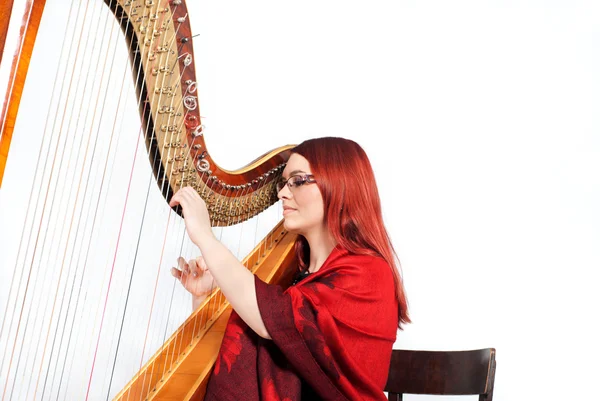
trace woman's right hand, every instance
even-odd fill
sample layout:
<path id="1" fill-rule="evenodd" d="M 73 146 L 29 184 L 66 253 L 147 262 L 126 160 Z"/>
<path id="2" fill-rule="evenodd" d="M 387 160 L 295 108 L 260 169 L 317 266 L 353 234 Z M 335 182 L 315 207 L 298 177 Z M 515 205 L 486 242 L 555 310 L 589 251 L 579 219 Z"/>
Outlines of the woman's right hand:
<path id="1" fill-rule="evenodd" d="M 217 286 L 212 275 L 208 270 L 203 258 L 200 255 L 198 258 L 189 260 L 187 263 L 184 258 L 180 257 L 177 260 L 179 269 L 173 267 L 171 270 L 171 274 L 178 279 L 186 290 L 192 294 L 194 307 L 197 307 Z"/>

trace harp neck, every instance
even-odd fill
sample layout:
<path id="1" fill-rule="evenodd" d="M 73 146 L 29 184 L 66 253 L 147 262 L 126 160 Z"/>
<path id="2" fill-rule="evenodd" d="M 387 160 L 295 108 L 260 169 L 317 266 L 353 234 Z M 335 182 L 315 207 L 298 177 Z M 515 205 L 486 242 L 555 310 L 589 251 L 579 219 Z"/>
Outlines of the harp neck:
<path id="1" fill-rule="evenodd" d="M 168 200 L 181 187 L 190 186 L 197 190 L 205 199 L 215 225 L 227 225 L 246 220 L 262 211 L 277 201 L 275 181 L 282 171 L 289 156 L 289 147 L 280 148 L 266 154 L 250 165 L 236 171 L 229 171 L 219 167 L 208 152 L 204 138 L 197 91 L 197 84 L 191 28 L 185 1 L 105 0 L 117 18 L 127 39 L 134 75 L 147 146 L 158 184 L 163 190 L 163 196 Z"/>

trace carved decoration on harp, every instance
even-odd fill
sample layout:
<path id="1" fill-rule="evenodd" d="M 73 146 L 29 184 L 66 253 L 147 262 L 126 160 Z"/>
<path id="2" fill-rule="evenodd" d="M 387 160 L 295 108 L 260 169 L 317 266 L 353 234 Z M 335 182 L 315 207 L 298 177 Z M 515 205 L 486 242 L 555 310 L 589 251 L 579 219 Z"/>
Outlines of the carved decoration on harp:
<path id="1" fill-rule="evenodd" d="M 143 120 L 147 147 L 158 185 L 167 200 L 181 187 L 190 186 L 196 189 L 206 202 L 215 225 L 228 225 L 249 219 L 277 201 L 274 180 L 284 168 L 291 146 L 275 150 L 264 155 L 254 163 L 235 172 L 228 171 L 219 167 L 210 156 L 206 148 L 196 90 L 195 62 L 190 21 L 185 1 L 168 1 L 105 0 L 119 21 L 129 43 L 131 61 L 140 103 L 140 114 Z"/>
<path id="2" fill-rule="evenodd" d="M 129 56 L 148 156 L 158 188 L 167 202 L 180 187 L 190 186 L 197 190 L 207 204 L 213 225 L 221 227 L 234 225 L 256 216 L 277 201 L 275 185 L 290 155 L 291 145 L 278 148 L 264 154 L 245 167 L 232 171 L 220 167 L 211 156 L 206 146 L 198 96 L 190 20 L 185 0 L 104 0 L 116 18 L 124 34 L 130 52 Z M 114 399 L 119 400 L 133 399 L 154 400 L 164 399 L 201 400 L 219 349 L 225 325 L 231 309 L 219 290 L 215 290 L 204 302 L 167 340 Z M 11 91 L 7 92 L 0 141 L 0 184 L 19 108 L 19 102 L 36 36 L 46 1 L 38 0 L 30 3 L 29 16 L 24 22 L 23 45 L 13 67 Z M 280 223 L 243 259 L 243 263 L 260 278 L 269 283 L 290 283 L 292 274 L 294 235 L 287 234 Z"/>

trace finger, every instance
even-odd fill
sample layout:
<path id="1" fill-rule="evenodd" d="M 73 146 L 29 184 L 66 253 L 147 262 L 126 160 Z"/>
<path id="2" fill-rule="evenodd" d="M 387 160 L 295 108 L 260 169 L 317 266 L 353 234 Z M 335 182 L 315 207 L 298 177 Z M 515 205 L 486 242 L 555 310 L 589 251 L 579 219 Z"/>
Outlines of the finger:
<path id="1" fill-rule="evenodd" d="M 175 206 L 182 203 L 182 201 L 186 198 L 187 192 L 184 187 L 175 193 L 171 199 L 169 203 L 170 206 Z"/>
<path id="2" fill-rule="evenodd" d="M 198 194 L 196 190 L 194 190 L 191 186 L 187 186 L 183 188 L 184 192 L 191 195 Z"/>
<path id="3" fill-rule="evenodd" d="M 206 203 L 203 198 L 202 198 L 198 192 L 192 189 L 193 192 L 192 192 L 191 196 L 194 201 L 198 203 L 204 207 L 206 207 Z"/>
<path id="4" fill-rule="evenodd" d="M 169 204 L 171 207 L 179 205 L 181 208 L 184 215 L 185 217 L 185 214 L 186 210 L 190 210 L 191 206 L 191 199 L 190 195 L 184 192 L 182 194 L 181 189 L 171 200 Z"/>
<path id="5" fill-rule="evenodd" d="M 208 268 L 204 259 L 202 256 L 200 256 L 196 258 L 196 262 L 199 268 L 202 272 L 204 272 L 208 270 Z"/>
<path id="6" fill-rule="evenodd" d="M 177 259 L 177 263 L 180 270 L 184 270 L 187 264 L 184 258 L 182 257 L 178 257 Z"/>
<path id="7" fill-rule="evenodd" d="M 190 271 L 193 277 L 198 277 L 199 274 L 198 269 L 199 271 L 198 266 L 196 260 L 192 259 L 189 264 L 190 266 Z"/>
<path id="8" fill-rule="evenodd" d="M 171 268 L 171 273 L 173 277 L 178 278 L 176 279 L 181 280 L 182 272 L 174 267 Z"/>
<path id="9" fill-rule="evenodd" d="M 179 190 L 178 192 L 174 194 L 169 203 L 170 206 L 172 207 L 177 205 L 178 203 L 179 205 Z"/>
<path id="10" fill-rule="evenodd" d="M 190 277 L 190 276 L 189 272 L 183 271 L 181 274 L 180 280 L 182 284 L 183 284 L 186 289 L 187 287 L 187 283 Z"/>
<path id="11" fill-rule="evenodd" d="M 171 207 L 179 205 L 182 205 L 183 207 L 182 203 L 184 194 L 179 191 L 171 198 L 169 204 Z"/>
<path id="12" fill-rule="evenodd" d="M 185 187 L 180 190 L 181 194 L 181 196 L 185 198 L 188 202 L 192 202 L 205 203 L 204 201 L 197 191 L 191 187 L 187 186 L 189 187 Z"/>

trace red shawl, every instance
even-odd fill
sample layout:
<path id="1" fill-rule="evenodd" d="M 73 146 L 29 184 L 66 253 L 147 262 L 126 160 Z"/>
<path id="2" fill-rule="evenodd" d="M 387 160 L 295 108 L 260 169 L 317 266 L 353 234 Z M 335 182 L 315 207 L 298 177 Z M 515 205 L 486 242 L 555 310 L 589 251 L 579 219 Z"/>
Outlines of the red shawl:
<path id="1" fill-rule="evenodd" d="M 319 270 L 285 291 L 279 286 L 267 284 L 256 278 L 256 292 L 259 310 L 272 340 L 263 339 L 250 329 L 234 311 L 229 320 L 214 371 L 210 379 L 205 400 L 294 401 L 307 400 L 386 400 L 383 389 L 387 379 L 392 347 L 396 337 L 398 313 L 391 268 L 383 259 L 372 256 L 350 254 L 336 247 Z"/>

